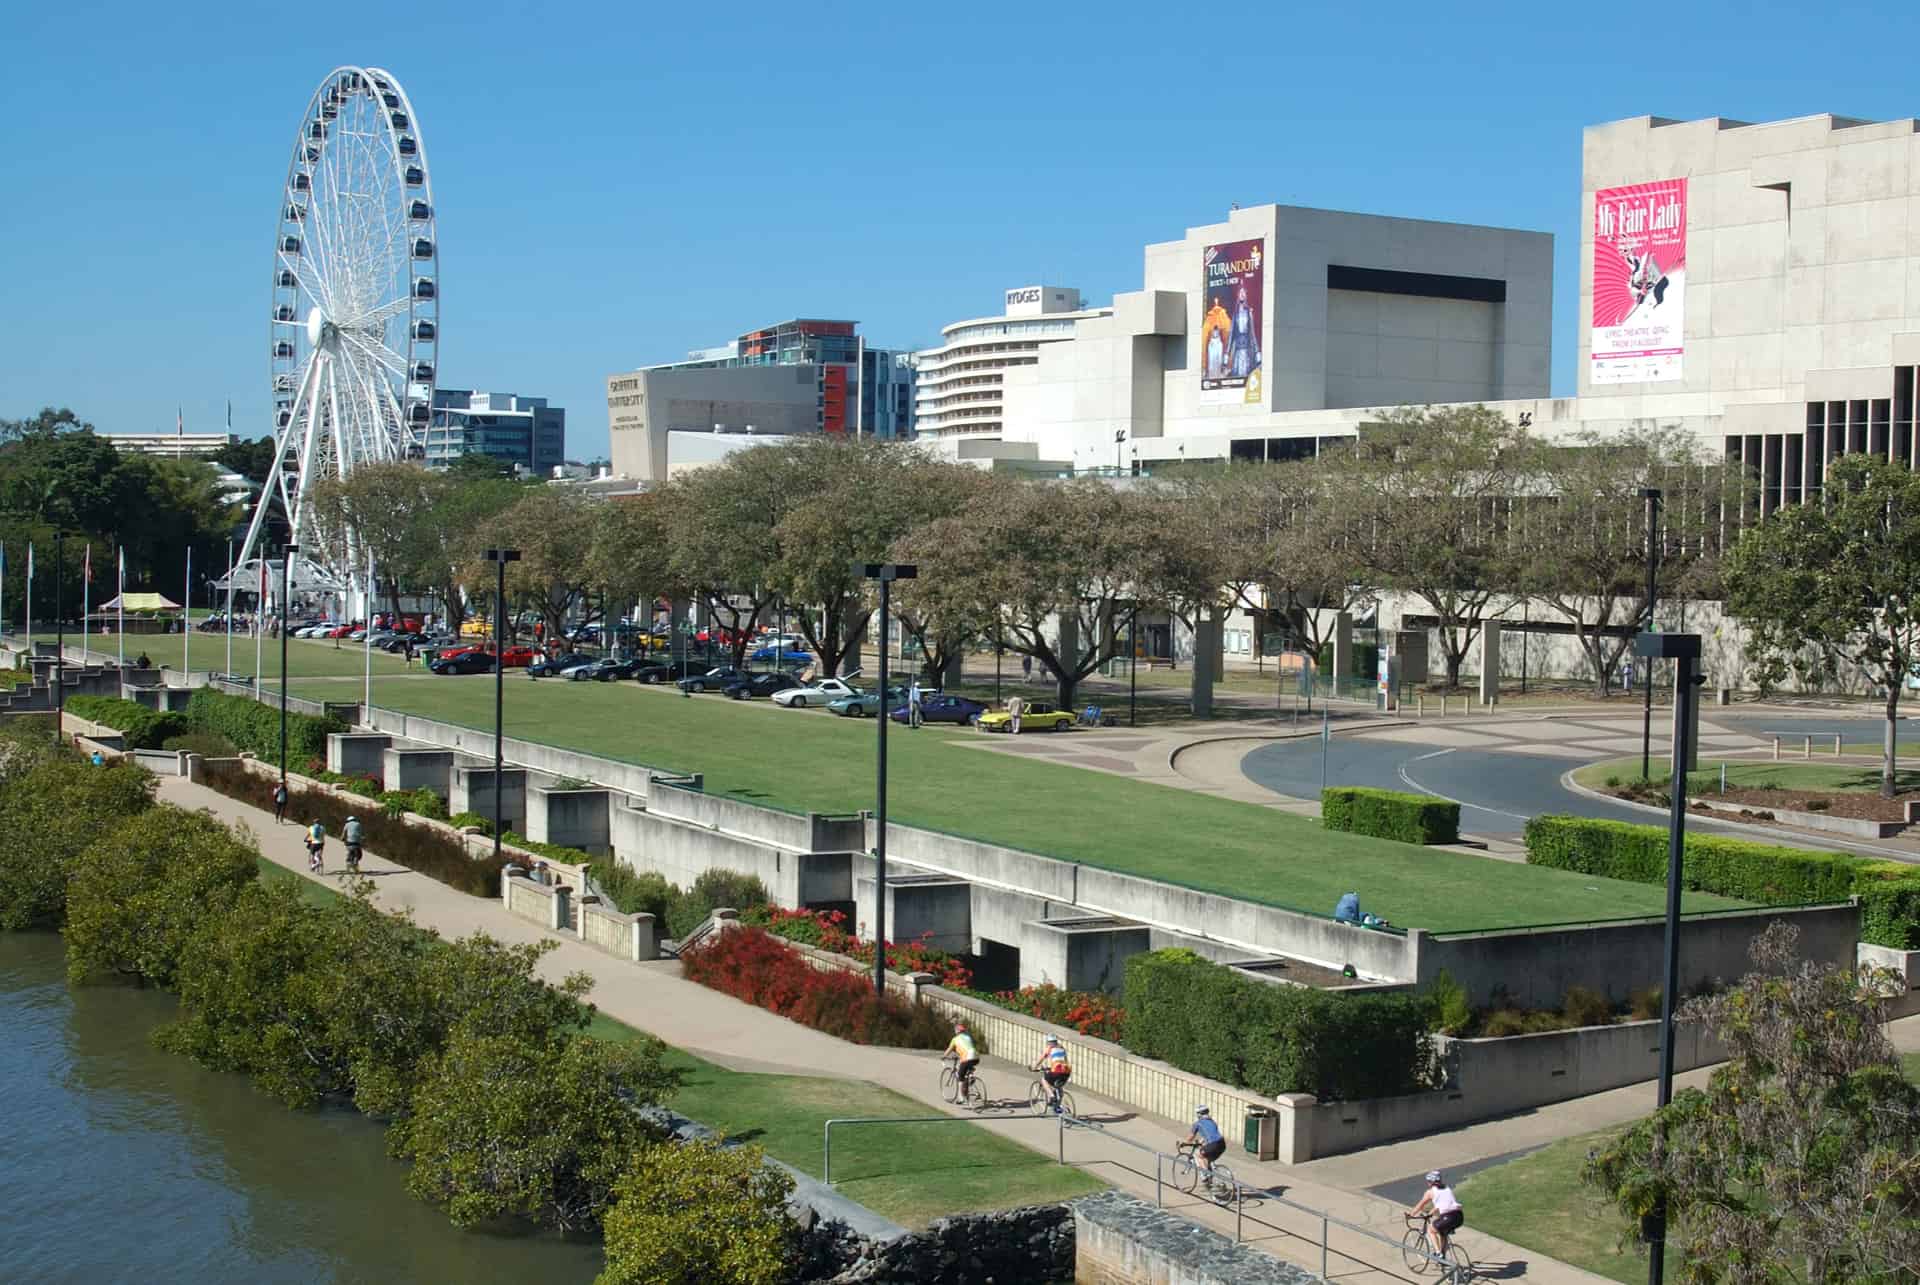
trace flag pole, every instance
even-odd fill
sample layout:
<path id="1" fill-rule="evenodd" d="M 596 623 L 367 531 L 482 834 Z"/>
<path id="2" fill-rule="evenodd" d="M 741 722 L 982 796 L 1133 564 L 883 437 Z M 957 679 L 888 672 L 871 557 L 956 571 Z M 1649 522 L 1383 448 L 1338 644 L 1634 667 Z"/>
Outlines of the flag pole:
<path id="1" fill-rule="evenodd" d="M 89 649 L 89 631 L 91 564 L 90 557 L 91 546 L 89 542 L 85 549 L 83 565 L 83 611 L 81 625 L 81 639 L 84 665 Z"/>
<path id="2" fill-rule="evenodd" d="M 118 646 L 118 665 L 123 671 L 125 666 L 124 647 L 124 609 L 125 587 L 125 565 L 124 546 L 120 546 L 118 552 L 118 569 L 119 591 L 117 601 L 117 613 L 116 634 Z"/>
<path id="3" fill-rule="evenodd" d="M 232 672 L 232 664 L 234 585 L 233 541 L 229 538 L 229 568 L 226 579 L 227 591 L 226 620 L 226 650 L 225 673 L 231 678 Z"/>
<path id="4" fill-rule="evenodd" d="M 259 585 L 254 616 L 254 629 L 256 644 L 254 683 L 254 698 L 257 702 L 260 698 L 260 675 L 262 667 L 262 642 L 264 634 L 266 618 L 266 589 L 267 563 L 263 552 L 258 557 L 260 572 Z"/>
<path id="5" fill-rule="evenodd" d="M 372 665 L 371 658 L 371 636 L 373 631 L 371 623 L 376 567 L 373 551 L 369 549 L 369 569 L 368 586 L 363 621 L 366 627 L 363 636 L 365 644 L 365 667 L 364 690 L 361 722 L 370 726 Z"/>
<path id="6" fill-rule="evenodd" d="M 33 544 L 29 540 L 26 577 L 25 612 L 25 633 L 24 638 L 29 656 L 33 655 L 32 624 L 32 593 L 35 565 Z"/>
<path id="7" fill-rule="evenodd" d="M 191 618 L 191 583 L 192 579 L 191 544 L 187 547 L 184 591 L 183 614 L 183 671 L 187 674 L 190 686 L 191 672 L 190 656 L 192 627 Z"/>

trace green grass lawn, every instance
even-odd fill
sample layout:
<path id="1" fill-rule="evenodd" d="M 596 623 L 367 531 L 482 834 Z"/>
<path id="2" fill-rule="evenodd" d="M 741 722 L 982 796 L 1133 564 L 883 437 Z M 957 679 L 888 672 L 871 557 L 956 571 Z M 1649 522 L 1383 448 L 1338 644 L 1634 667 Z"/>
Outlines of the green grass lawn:
<path id="1" fill-rule="evenodd" d="M 337 649 L 333 641 L 291 638 L 287 640 L 289 672 L 298 677 L 330 676 L 359 677 L 365 672 L 366 648 L 342 639 Z M 130 664 L 144 650 L 155 667 L 184 670 L 188 635 L 176 634 L 127 634 L 124 651 Z M 215 669 L 228 673 L 225 633 L 203 634 L 191 634 L 191 658 L 195 670 Z M 253 637 L 234 635 L 231 672 L 251 678 L 255 670 Z M 280 672 L 280 639 L 263 639 L 261 653 L 263 682 L 275 683 Z M 92 654 L 110 664 L 119 656 L 119 637 L 94 635 L 86 641 Z M 375 675 L 399 675 L 407 670 L 403 659 L 375 648 L 371 656 Z M 55 635 L 36 631 L 35 640 L 53 643 Z M 67 635 L 70 646 L 79 644 L 76 635 Z M 413 672 L 420 673 L 420 661 L 416 661 Z"/>
<path id="2" fill-rule="evenodd" d="M 1317 822 L 1262 807 L 977 747 L 983 735 L 966 729 L 930 728 L 891 735 L 889 805 L 892 820 L 1328 916 L 1344 891 L 1359 890 L 1368 906 L 1399 926 L 1457 930 L 1653 915 L 1663 912 L 1662 889 L 1323 830 Z M 875 723 L 812 710 L 783 710 L 767 702 L 736 703 L 713 695 L 690 698 L 633 684 L 535 682 L 510 674 L 504 690 L 508 734 L 664 769 L 705 773 L 707 791 L 799 811 L 850 812 L 873 805 Z M 494 684 L 486 677 L 414 677 L 375 680 L 377 705 L 476 728 L 491 727 Z M 311 679 L 293 684 L 296 695 L 338 698 L 351 681 Z M 1689 893 L 1688 910 L 1734 907 L 1741 902 Z"/>
<path id="3" fill-rule="evenodd" d="M 1473 1174 L 1459 1182 L 1458 1195 L 1469 1216 L 1460 1241 L 1482 1271 L 1496 1271 L 1501 1264 L 1485 1262 L 1473 1243 L 1476 1230 L 1611 1279 L 1633 1285 L 1647 1280 L 1648 1259 L 1621 1238 L 1631 1228 L 1627 1220 L 1580 1181 L 1579 1173 L 1589 1150 L 1603 1144 L 1610 1134 L 1603 1132 L 1563 1140 L 1526 1156 Z M 1678 1280 L 1678 1256 L 1670 1251 L 1666 1257 L 1666 1279 Z"/>
<path id="4" fill-rule="evenodd" d="M 1840 792 L 1849 791 L 1878 793 L 1881 775 L 1878 766 L 1781 760 L 1711 759 L 1702 756 L 1696 776 L 1708 776 L 1716 781 L 1724 763 L 1728 787 Z M 1577 768 L 1573 774 L 1575 782 L 1593 789 L 1605 789 L 1608 777 L 1617 777 L 1623 785 L 1639 777 L 1639 758 L 1633 757 L 1609 760 Z M 1920 789 L 1920 769 L 1896 771 L 1896 789 Z M 1670 781 L 1670 772 L 1663 764 L 1654 764 L 1653 779 L 1658 782 Z"/>
<path id="5" fill-rule="evenodd" d="M 263 884 L 292 883 L 304 900 L 314 905 L 323 906 L 339 899 L 344 894 L 275 863 L 263 856 L 257 858 L 260 878 Z"/>
<path id="6" fill-rule="evenodd" d="M 1100 1189 L 1104 1184 L 1090 1176 L 968 1122 L 946 1124 L 878 1125 L 836 1128 L 834 1140 L 834 1185 L 842 1194 L 904 1225 L 917 1228 L 944 1214 L 1068 1200 Z M 921 1103 L 868 1083 L 811 1077 L 740 1073 L 727 1070 L 672 1048 L 667 1059 L 687 1076 L 670 1105 L 679 1113 L 741 1141 L 750 1142 L 814 1178 L 821 1177 L 823 1125 L 830 1118 L 935 1115 Z M 597 1015 L 590 1033 L 607 1039 L 631 1039 L 636 1032 L 602 1014 Z"/>
<path id="7" fill-rule="evenodd" d="M 1910 1053 L 1902 1056 L 1901 1060 L 1906 1076 L 1917 1085 L 1920 1085 L 1920 1053 Z"/>

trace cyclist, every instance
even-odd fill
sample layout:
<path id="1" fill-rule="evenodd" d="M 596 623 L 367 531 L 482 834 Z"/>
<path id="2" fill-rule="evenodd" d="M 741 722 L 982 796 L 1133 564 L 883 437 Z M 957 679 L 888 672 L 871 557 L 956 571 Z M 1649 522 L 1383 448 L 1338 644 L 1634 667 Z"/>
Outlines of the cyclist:
<path id="1" fill-rule="evenodd" d="M 326 831 L 324 826 L 317 818 L 312 821 L 305 834 L 305 842 L 309 855 L 309 870 L 316 873 L 323 873 L 323 853 Z"/>
<path id="2" fill-rule="evenodd" d="M 1219 1127 L 1211 1116 L 1210 1108 L 1205 1105 L 1195 1106 L 1195 1120 L 1191 1130 L 1184 1142 L 1197 1144 L 1196 1162 L 1210 1186 L 1213 1180 L 1212 1165 L 1225 1151 L 1226 1141 Z"/>
<path id="3" fill-rule="evenodd" d="M 342 839 L 346 849 L 346 862 L 348 871 L 357 874 L 362 854 L 362 825 L 357 816 L 349 815 L 343 827 Z"/>
<path id="4" fill-rule="evenodd" d="M 979 1063 L 979 1056 L 967 1027 L 963 1021 L 955 1021 L 953 1037 L 942 1056 L 953 1056 L 957 1062 L 957 1082 L 960 1099 L 965 1098 L 967 1088 Z"/>
<path id="5" fill-rule="evenodd" d="M 1070 1078 L 1071 1070 L 1067 1055 L 1058 1037 L 1050 1034 L 1046 1039 L 1044 1051 L 1039 1060 L 1031 1069 L 1041 1073 L 1049 1090 L 1052 1109 L 1057 1114 L 1062 1112 L 1061 1091 Z"/>
<path id="6" fill-rule="evenodd" d="M 1439 1170 L 1425 1174 L 1427 1189 L 1415 1206 L 1407 1212 L 1409 1217 L 1417 1217 L 1430 1209 L 1433 1215 L 1427 1230 L 1428 1239 L 1436 1256 L 1444 1256 L 1450 1236 L 1464 1223 L 1463 1207 Z"/>

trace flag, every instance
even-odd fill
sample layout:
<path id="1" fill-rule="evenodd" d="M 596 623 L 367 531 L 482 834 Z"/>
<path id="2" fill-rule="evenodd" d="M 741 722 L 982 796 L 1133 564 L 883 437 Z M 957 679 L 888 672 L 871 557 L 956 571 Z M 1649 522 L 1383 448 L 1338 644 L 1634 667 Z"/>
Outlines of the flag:
<path id="1" fill-rule="evenodd" d="M 92 577 L 90 554 L 91 547 L 89 542 L 85 549 L 85 553 L 83 559 L 83 575 L 86 582 L 90 584 Z"/>
<path id="2" fill-rule="evenodd" d="M 176 425 L 176 435 L 183 435 L 184 431 L 183 408 L 177 408 Z"/>

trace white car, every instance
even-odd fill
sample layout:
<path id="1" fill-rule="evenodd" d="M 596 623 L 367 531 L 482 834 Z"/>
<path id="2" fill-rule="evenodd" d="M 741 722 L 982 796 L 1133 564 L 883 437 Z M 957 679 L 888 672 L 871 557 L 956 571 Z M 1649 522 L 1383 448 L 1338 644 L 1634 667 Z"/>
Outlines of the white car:
<path id="1" fill-rule="evenodd" d="M 828 677 L 817 681 L 812 685 L 787 689 L 773 694 L 771 698 L 776 704 L 790 708 L 803 708 L 809 706 L 825 706 L 833 700 L 843 697 L 857 695 L 860 689 L 839 678 Z"/>

